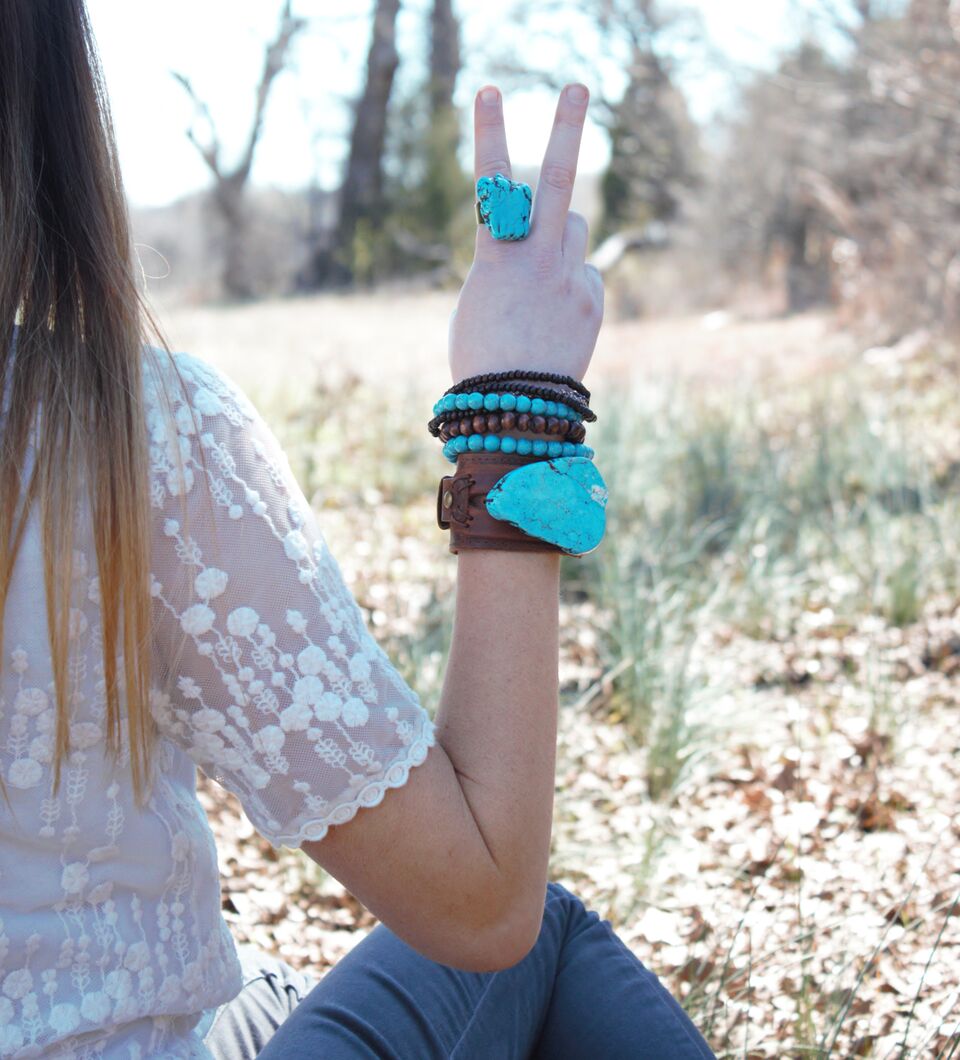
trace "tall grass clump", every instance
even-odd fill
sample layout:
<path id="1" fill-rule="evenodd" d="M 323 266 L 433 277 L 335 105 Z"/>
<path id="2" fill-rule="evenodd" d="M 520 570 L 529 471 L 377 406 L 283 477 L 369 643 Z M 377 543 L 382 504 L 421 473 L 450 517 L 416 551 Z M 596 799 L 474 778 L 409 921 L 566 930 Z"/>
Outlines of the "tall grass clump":
<path id="1" fill-rule="evenodd" d="M 765 639 L 791 636 L 805 610 L 832 607 L 839 621 L 854 622 L 860 614 L 874 613 L 893 626 L 915 623 L 931 594 L 956 582 L 955 564 L 945 563 L 937 543 L 946 533 L 945 504 L 953 504 L 910 439 L 910 426 L 850 378 L 840 377 L 787 392 L 742 394 L 681 384 L 654 385 L 637 394 L 599 394 L 594 402 L 606 412 L 592 428 L 597 459 L 609 487 L 607 535 L 597 550 L 577 561 L 571 575 L 607 617 L 600 634 L 603 665 L 613 675 L 606 706 L 611 716 L 623 717 L 647 754 L 650 792 L 659 797 L 671 792 L 689 763 L 713 738 L 703 696 L 717 696 L 700 642 L 719 619 L 732 623 L 741 633 Z"/>

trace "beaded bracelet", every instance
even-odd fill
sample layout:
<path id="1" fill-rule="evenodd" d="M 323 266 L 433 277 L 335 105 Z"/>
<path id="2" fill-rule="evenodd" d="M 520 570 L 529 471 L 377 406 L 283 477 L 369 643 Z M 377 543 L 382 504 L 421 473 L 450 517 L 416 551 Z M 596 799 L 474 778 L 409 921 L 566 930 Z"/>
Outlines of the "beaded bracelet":
<path id="1" fill-rule="evenodd" d="M 489 393 L 496 393 L 511 392 L 518 395 L 522 394 L 547 400 L 558 401 L 565 404 L 589 421 L 595 420 L 596 416 L 586 403 L 578 397 L 559 393 L 551 387 L 543 387 L 518 381 L 514 382 L 490 383 L 484 389 Z"/>
<path id="2" fill-rule="evenodd" d="M 444 395 L 433 405 L 434 417 L 427 425 L 432 435 L 437 436 L 442 423 L 455 417 L 456 413 L 483 410 L 489 412 L 500 410 L 558 417 L 578 423 L 585 418 L 592 422 L 597 418 L 588 407 L 572 408 L 566 403 L 557 401 L 538 395 L 508 392 L 501 393 L 495 392 L 484 394 L 476 392 Z"/>
<path id="3" fill-rule="evenodd" d="M 563 440 L 578 443 L 584 440 L 587 428 L 581 423 L 552 416 L 548 417 L 510 411 L 499 413 L 474 413 L 468 412 L 459 414 L 458 418 L 445 420 L 439 430 L 439 439 L 446 443 L 450 438 L 473 433 L 498 433 L 502 431 L 515 431 L 558 435 Z"/>
<path id="4" fill-rule="evenodd" d="M 443 454 L 451 463 L 456 463 L 457 455 L 468 450 L 474 452 L 480 451 L 514 453 L 525 455 L 544 456 L 548 458 L 571 456 L 585 457 L 592 460 L 595 454 L 594 450 L 589 446 L 568 442 L 550 442 L 540 439 L 535 440 L 505 436 L 473 434 L 468 437 L 460 436 L 450 440 L 443 446 Z"/>
<path id="5" fill-rule="evenodd" d="M 551 415 L 578 421 L 582 418 L 581 414 L 562 402 L 529 395 L 504 392 L 492 392 L 485 394 L 476 391 L 462 394 L 446 394 L 433 405 L 433 413 L 483 411 L 492 412 L 501 409 L 505 411 L 527 412 Z"/>
<path id="6" fill-rule="evenodd" d="M 591 393 L 582 383 L 571 376 L 539 371 L 517 369 L 513 371 L 505 371 L 478 375 L 462 380 L 448 389 L 445 393 L 460 393 L 490 383 L 497 383 L 521 378 L 561 384 L 582 395 L 588 403 Z"/>
<path id="7" fill-rule="evenodd" d="M 528 383 L 512 382 L 514 383 L 492 383 L 486 387 L 486 393 L 477 390 L 455 394 L 444 394 L 437 404 L 441 409 L 446 402 L 451 408 L 461 408 L 464 399 L 482 400 L 492 393 L 501 395 L 505 393 L 527 396 L 567 407 L 587 419 L 596 419 L 590 407 L 578 398 L 572 398 L 548 387 L 538 387 Z"/>

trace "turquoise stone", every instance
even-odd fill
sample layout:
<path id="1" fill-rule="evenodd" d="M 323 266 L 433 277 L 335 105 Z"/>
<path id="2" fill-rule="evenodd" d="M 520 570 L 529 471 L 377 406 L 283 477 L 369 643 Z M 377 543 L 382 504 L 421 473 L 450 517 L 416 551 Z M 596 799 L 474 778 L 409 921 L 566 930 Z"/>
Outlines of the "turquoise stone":
<path id="1" fill-rule="evenodd" d="M 455 407 L 457 410 L 464 411 L 468 408 L 468 401 L 469 395 L 460 393 L 456 395 L 455 402 Z"/>
<path id="2" fill-rule="evenodd" d="M 485 504 L 490 515 L 517 527 L 528 534 L 556 545 L 569 554 L 584 555 L 597 547 L 606 531 L 605 511 L 608 495 L 604 480 L 593 462 L 581 457 L 562 457 L 521 465 L 499 479 L 486 495 Z"/>
<path id="3" fill-rule="evenodd" d="M 495 411 L 499 408 L 500 402 L 499 394 L 495 393 L 489 393 L 484 396 L 484 408 L 488 411 Z"/>
<path id="4" fill-rule="evenodd" d="M 529 396 L 525 395 L 518 395 L 516 402 L 516 412 L 521 413 L 530 411 L 531 405 L 531 400 Z"/>
<path id="5" fill-rule="evenodd" d="M 494 177 L 483 176 L 477 181 L 478 217 L 488 228 L 493 238 L 500 240 L 521 240 L 529 234 L 532 191 L 530 185 L 523 182 L 515 182 L 498 172 Z"/>

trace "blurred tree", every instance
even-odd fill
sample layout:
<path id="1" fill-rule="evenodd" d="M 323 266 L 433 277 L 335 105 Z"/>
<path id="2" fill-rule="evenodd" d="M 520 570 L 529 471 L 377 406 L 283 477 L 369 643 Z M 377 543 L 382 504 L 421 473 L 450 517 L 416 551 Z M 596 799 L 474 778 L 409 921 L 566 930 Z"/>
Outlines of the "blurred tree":
<path id="1" fill-rule="evenodd" d="M 841 68 L 836 67 L 819 44 L 807 39 L 783 59 L 772 73 L 759 75 L 742 91 L 738 116 L 728 127 L 725 148 L 717 164 L 704 214 L 721 269 L 734 282 L 762 279 L 783 284 L 785 309 L 796 311 L 830 300 L 831 236 L 835 234 L 833 212 L 827 209 L 821 197 L 812 194 L 811 175 L 832 173 L 843 136 L 843 121 L 847 100 Z"/>
<path id="2" fill-rule="evenodd" d="M 188 140 L 194 144 L 214 178 L 212 200 L 223 231 L 223 264 L 221 278 L 224 295 L 233 300 L 249 300 L 255 296 L 248 266 L 247 225 L 248 221 L 245 194 L 257 144 L 262 131 L 264 113 L 274 79 L 287 67 L 291 43 L 307 22 L 291 14 L 291 0 L 285 0 L 281 13 L 277 35 L 266 49 L 264 65 L 256 93 L 256 102 L 253 120 L 245 148 L 237 165 L 231 171 L 224 168 L 220 157 L 221 147 L 209 108 L 198 97 L 189 79 L 182 73 L 171 71 L 172 75 L 183 87 L 209 126 L 209 136 L 206 143 L 201 143 L 191 126 L 187 131 Z"/>
<path id="3" fill-rule="evenodd" d="M 808 39 L 783 58 L 775 72 L 756 75 L 742 93 L 703 219 L 707 244 L 717 248 L 719 269 L 738 279 L 768 275 L 773 261 L 781 260 L 788 310 L 831 301 L 843 306 L 847 317 L 890 339 L 917 325 L 960 326 L 960 110 L 960 18 L 948 0 L 864 0 L 848 6 L 824 0 L 819 7 L 829 31 L 847 42 L 847 48 L 828 55 L 822 43 Z"/>
<path id="4" fill-rule="evenodd" d="M 312 290 L 326 286 L 341 286 L 355 281 L 372 282 L 374 264 L 379 256 L 381 237 L 388 206 L 384 191 L 383 164 L 388 112 L 399 56 L 396 44 L 396 24 L 401 0 L 375 0 L 364 87 L 356 103 L 346 166 L 338 197 L 337 220 L 332 230 L 312 248 L 308 262 L 297 277 L 296 285 L 299 290 Z"/>
<path id="5" fill-rule="evenodd" d="M 452 266 L 455 251 L 475 224 L 474 215 L 463 207 L 472 201 L 472 179 L 461 169 L 459 154 L 462 133 L 460 113 L 454 102 L 455 87 L 461 70 L 460 23 L 451 0 L 433 0 L 427 23 L 428 58 L 426 78 L 401 100 L 391 118 L 389 192 L 392 207 L 389 225 L 392 244 L 391 271 L 429 268 L 440 282 L 456 274 Z"/>
<path id="6" fill-rule="evenodd" d="M 832 185 L 842 189 L 850 217 L 846 232 L 851 249 L 846 277 L 848 294 L 860 311 L 900 332 L 917 324 L 960 326 L 960 96 L 960 20 L 956 5 L 943 0 L 910 0 L 897 15 L 871 19 L 859 28 L 851 75 L 851 113 L 856 123 L 848 157 L 849 175 L 833 173 Z"/>
<path id="7" fill-rule="evenodd" d="M 644 229 L 653 222 L 671 222 L 677 217 L 683 191 L 696 186 L 695 153 L 696 133 L 688 114 L 683 96 L 676 89 L 655 53 L 637 55 L 631 65 L 629 82 L 621 100 L 615 105 L 613 119 L 608 127 L 611 149 L 610 162 L 601 179 L 602 211 L 594 239 L 601 241 L 626 227 Z"/>

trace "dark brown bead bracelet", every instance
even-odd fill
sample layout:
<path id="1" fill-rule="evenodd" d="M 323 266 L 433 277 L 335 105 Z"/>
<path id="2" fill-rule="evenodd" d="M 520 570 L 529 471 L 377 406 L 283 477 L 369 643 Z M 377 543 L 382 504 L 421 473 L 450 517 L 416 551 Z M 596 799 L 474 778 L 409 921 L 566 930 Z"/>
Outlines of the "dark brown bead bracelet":
<path id="1" fill-rule="evenodd" d="M 439 429 L 440 440 L 446 443 L 451 437 L 468 436 L 473 433 L 498 433 L 502 431 L 516 431 L 556 435 L 572 442 L 583 442 L 587 431 L 583 424 L 557 417 L 504 411 L 495 413 L 465 412 L 458 417 L 447 420 Z"/>
<path id="2" fill-rule="evenodd" d="M 582 395 L 588 403 L 591 395 L 583 383 L 568 375 L 539 371 L 516 369 L 518 370 L 487 373 L 466 378 L 449 388 L 445 393 L 464 393 L 479 389 L 488 385 L 515 379 L 524 379 L 561 384 Z"/>

